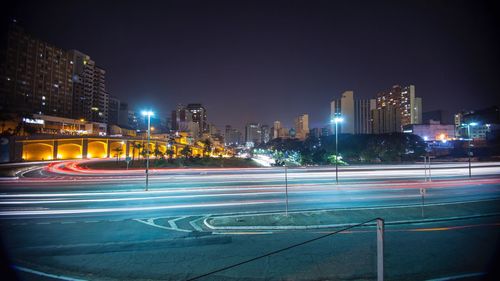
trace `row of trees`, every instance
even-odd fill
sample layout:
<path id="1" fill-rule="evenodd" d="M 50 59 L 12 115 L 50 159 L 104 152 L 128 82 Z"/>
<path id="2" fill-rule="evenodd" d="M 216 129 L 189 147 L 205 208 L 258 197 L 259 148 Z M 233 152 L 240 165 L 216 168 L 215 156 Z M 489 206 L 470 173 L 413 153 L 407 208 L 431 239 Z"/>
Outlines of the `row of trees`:
<path id="1" fill-rule="evenodd" d="M 175 154 L 173 147 L 173 143 L 170 143 L 165 153 L 157 147 L 149 153 L 155 156 L 156 159 L 164 159 L 167 155 L 169 160 L 172 160 Z M 132 144 L 132 163 L 135 159 L 136 151 L 138 151 L 139 156 L 145 158 L 148 152 L 147 149 L 147 145 L 142 145 L 144 144 L 136 142 Z M 203 147 L 203 157 L 209 157 L 213 149 L 213 145 L 209 138 L 202 141 Z M 185 145 L 179 152 L 181 156 L 185 158 L 189 158 L 193 157 L 193 151 L 191 145 Z M 118 147 L 113 149 L 118 163 L 119 158 L 123 151 L 123 147 Z"/>
<path id="2" fill-rule="evenodd" d="M 425 153 L 426 143 L 417 135 L 402 133 L 392 133 L 390 134 L 368 134 L 360 135 L 340 134 L 338 138 L 338 148 L 339 156 L 335 155 L 335 136 L 329 136 L 318 138 L 310 137 L 303 141 L 296 139 L 286 139 L 276 138 L 265 144 L 261 144 L 257 149 L 265 149 L 273 152 L 278 165 L 283 162 L 282 157 L 287 158 L 291 161 L 301 165 L 317 165 L 331 164 L 337 161 L 343 165 L 343 161 L 348 163 L 357 162 L 390 162 L 413 161 L 417 160 Z"/>

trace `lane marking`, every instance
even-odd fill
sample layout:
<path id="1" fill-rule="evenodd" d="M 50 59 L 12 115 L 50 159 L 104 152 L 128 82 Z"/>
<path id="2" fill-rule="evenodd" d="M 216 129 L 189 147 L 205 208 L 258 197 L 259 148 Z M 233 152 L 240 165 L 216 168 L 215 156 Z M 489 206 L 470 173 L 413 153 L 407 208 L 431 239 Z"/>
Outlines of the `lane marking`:
<path id="1" fill-rule="evenodd" d="M 57 279 L 71 281 L 85 281 L 85 279 L 80 279 L 66 276 L 47 273 L 19 266 L 13 265 L 13 268 L 16 270 L 30 273 L 41 276 Z"/>
<path id="2" fill-rule="evenodd" d="M 156 224 L 155 222 L 154 224 L 154 219 L 149 219 L 145 220 L 141 219 L 133 219 L 136 221 L 150 226 L 162 229 L 174 231 L 187 232 L 192 232 L 187 230 L 177 228 L 177 229 L 172 228 Z"/>
<path id="3" fill-rule="evenodd" d="M 188 217 L 189 216 L 183 216 L 178 218 L 172 219 L 167 221 L 168 223 L 171 227 L 172 228 L 177 230 L 178 229 L 179 229 L 176 223 L 176 221 L 178 221 Z"/>
<path id="4" fill-rule="evenodd" d="M 239 202 L 223 203 L 192 204 L 169 205 L 165 206 L 137 207 L 104 208 L 82 209 L 71 209 L 49 210 L 12 211 L 0 212 L 0 216 L 15 216 L 32 215 L 77 214 L 100 213 L 122 212 L 145 211 L 157 210 L 174 209 L 193 208 L 216 207 L 222 207 L 248 205 L 273 204 L 281 204 L 283 200 L 262 200 L 258 201 Z M 121 220 L 110 220 L 113 221 L 123 221 Z"/>
<path id="5" fill-rule="evenodd" d="M 189 224 L 197 231 L 202 232 L 204 231 L 201 227 L 196 224 L 196 222 L 202 219 L 204 219 L 204 217 L 201 217 L 196 219 L 188 222 L 190 223 Z"/>

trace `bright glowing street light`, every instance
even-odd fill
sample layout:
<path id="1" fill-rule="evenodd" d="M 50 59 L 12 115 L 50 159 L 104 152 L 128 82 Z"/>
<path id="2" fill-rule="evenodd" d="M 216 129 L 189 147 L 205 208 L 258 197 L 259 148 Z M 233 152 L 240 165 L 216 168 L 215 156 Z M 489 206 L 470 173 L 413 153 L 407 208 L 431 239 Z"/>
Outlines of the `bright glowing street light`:
<path id="1" fill-rule="evenodd" d="M 333 123 L 335 123 L 335 141 L 336 139 L 335 146 L 335 159 L 336 177 L 336 184 L 338 184 L 338 158 L 339 160 L 338 153 L 338 123 L 344 122 L 342 121 L 345 120 L 341 117 L 340 113 L 335 113 L 335 117 L 332 120 Z"/>
<path id="2" fill-rule="evenodd" d="M 147 138 L 147 145 L 146 164 L 146 186 L 145 190 L 148 191 L 149 175 L 149 165 L 150 145 L 150 135 L 151 127 L 150 122 L 151 116 L 154 116 L 154 112 L 150 111 L 141 111 L 142 115 L 148 117 L 148 121 Z"/>

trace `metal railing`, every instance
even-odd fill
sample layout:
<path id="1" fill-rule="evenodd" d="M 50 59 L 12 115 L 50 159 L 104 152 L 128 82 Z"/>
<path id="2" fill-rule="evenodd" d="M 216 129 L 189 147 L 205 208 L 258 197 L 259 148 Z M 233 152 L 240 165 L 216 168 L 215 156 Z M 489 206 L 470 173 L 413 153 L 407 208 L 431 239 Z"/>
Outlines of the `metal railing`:
<path id="1" fill-rule="evenodd" d="M 246 264 L 292 249 L 315 241 L 323 239 L 348 230 L 358 227 L 365 226 L 376 225 L 377 239 L 377 281 L 384 281 L 384 221 L 382 218 L 375 218 L 364 222 L 346 227 L 342 229 L 331 232 L 312 239 L 311 239 L 298 243 L 273 251 L 230 265 L 190 278 L 186 281 L 198 280 L 220 272 L 224 271 Z"/>

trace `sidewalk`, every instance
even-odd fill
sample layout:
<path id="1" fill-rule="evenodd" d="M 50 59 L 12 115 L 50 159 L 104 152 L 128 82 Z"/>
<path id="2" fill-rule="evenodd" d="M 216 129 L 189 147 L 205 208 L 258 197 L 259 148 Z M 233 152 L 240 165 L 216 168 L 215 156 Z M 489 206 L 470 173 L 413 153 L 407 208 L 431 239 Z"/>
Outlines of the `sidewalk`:
<path id="1" fill-rule="evenodd" d="M 420 205 L 410 206 L 404 206 L 365 208 L 339 209 L 333 210 L 302 212 L 289 212 L 287 217 L 284 213 L 260 214 L 225 216 L 218 216 L 205 219 L 204 223 L 207 228 L 214 230 L 268 230 L 291 229 L 310 229 L 347 226 L 361 223 L 371 219 L 380 218 L 384 219 L 386 224 L 397 224 L 438 221 L 469 218 L 487 216 L 500 216 L 500 200 L 481 201 L 462 203 L 454 203 L 432 204 L 424 206 L 424 216 L 422 216 L 422 209 Z"/>

